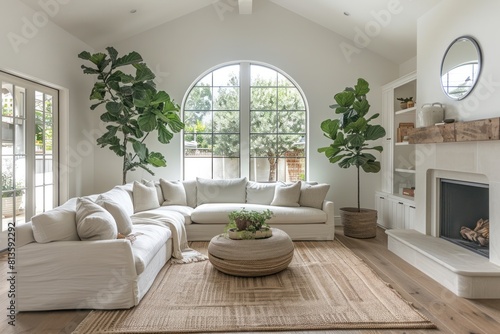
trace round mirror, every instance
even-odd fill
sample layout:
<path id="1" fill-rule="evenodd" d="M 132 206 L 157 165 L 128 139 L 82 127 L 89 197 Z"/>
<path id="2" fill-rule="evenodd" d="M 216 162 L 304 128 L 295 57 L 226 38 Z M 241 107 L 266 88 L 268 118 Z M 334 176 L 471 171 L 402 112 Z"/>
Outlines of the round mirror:
<path id="1" fill-rule="evenodd" d="M 472 91 L 478 80 L 480 74 L 482 57 L 480 47 L 473 37 L 466 36 L 462 36 L 453 41 L 448 48 L 443 58 L 441 66 L 441 85 L 446 95 L 455 100 L 459 100 L 463 99 Z"/>

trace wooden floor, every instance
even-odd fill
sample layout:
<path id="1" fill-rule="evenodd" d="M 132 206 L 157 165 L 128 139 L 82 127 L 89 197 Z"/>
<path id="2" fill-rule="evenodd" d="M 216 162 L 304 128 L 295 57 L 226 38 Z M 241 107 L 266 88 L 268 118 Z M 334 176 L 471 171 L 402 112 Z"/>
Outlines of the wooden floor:
<path id="1" fill-rule="evenodd" d="M 492 300 L 469 300 L 457 297 L 448 290 L 392 253 L 387 250 L 387 238 L 383 230 L 379 228 L 376 239 L 355 239 L 344 237 L 341 228 L 336 228 L 336 237 L 352 250 L 379 274 L 381 278 L 387 282 L 426 316 L 439 328 L 435 330 L 352 330 L 321 332 L 322 333 L 347 333 L 351 334 L 402 333 L 412 334 L 433 333 L 476 333 L 495 334 L 500 333 L 500 299 Z M 71 333 L 74 329 L 87 315 L 89 311 L 58 311 L 56 312 L 24 312 L 17 314 L 16 327 L 9 326 L 4 315 L 0 324 L 0 333 L 60 334 Z M 8 287 L 3 278 L 0 293 L 1 305 L 7 305 L 8 301 L 7 291 Z M 7 273 L 6 254 L 0 254 L 0 266 L 2 273 Z"/>

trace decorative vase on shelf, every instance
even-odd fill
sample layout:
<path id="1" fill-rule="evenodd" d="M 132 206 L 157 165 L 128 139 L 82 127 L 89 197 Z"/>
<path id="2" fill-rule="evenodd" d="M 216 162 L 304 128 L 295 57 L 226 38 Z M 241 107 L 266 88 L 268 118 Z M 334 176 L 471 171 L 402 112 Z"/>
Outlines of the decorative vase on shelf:
<path id="1" fill-rule="evenodd" d="M 411 100 L 407 102 L 407 108 L 411 108 L 414 107 L 415 103 L 415 102 Z"/>
<path id="2" fill-rule="evenodd" d="M 409 106 L 407 106 L 408 102 L 400 102 L 400 105 L 401 109 L 405 109 Z"/>

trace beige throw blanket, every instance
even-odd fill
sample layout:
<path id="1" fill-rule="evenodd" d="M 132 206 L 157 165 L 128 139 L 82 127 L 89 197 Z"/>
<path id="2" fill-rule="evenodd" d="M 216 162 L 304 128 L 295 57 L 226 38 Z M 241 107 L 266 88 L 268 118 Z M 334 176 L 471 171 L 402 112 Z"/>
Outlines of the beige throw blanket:
<path id="1" fill-rule="evenodd" d="M 187 235 L 184 223 L 184 219 L 183 215 L 175 211 L 153 210 L 148 210 L 150 211 L 140 212 L 135 214 L 131 217 L 133 224 L 153 224 L 163 226 L 170 229 L 172 233 L 173 246 L 172 261 L 174 263 L 189 263 L 193 262 L 204 261 L 209 258 L 205 255 L 188 247 Z"/>

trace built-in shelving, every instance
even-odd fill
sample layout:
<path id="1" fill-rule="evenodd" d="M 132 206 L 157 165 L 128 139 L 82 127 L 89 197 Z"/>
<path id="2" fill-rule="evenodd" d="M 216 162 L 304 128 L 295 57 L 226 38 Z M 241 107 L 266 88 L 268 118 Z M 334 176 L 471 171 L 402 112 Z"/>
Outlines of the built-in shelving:
<path id="1" fill-rule="evenodd" d="M 416 173 L 416 170 L 412 169 L 396 168 L 395 167 L 395 172 L 405 173 L 414 174 Z"/>
<path id="2" fill-rule="evenodd" d="M 413 108 L 408 108 L 401 110 L 395 112 L 396 115 L 400 115 L 409 113 L 414 112 L 416 111 L 416 107 L 411 107 Z"/>

